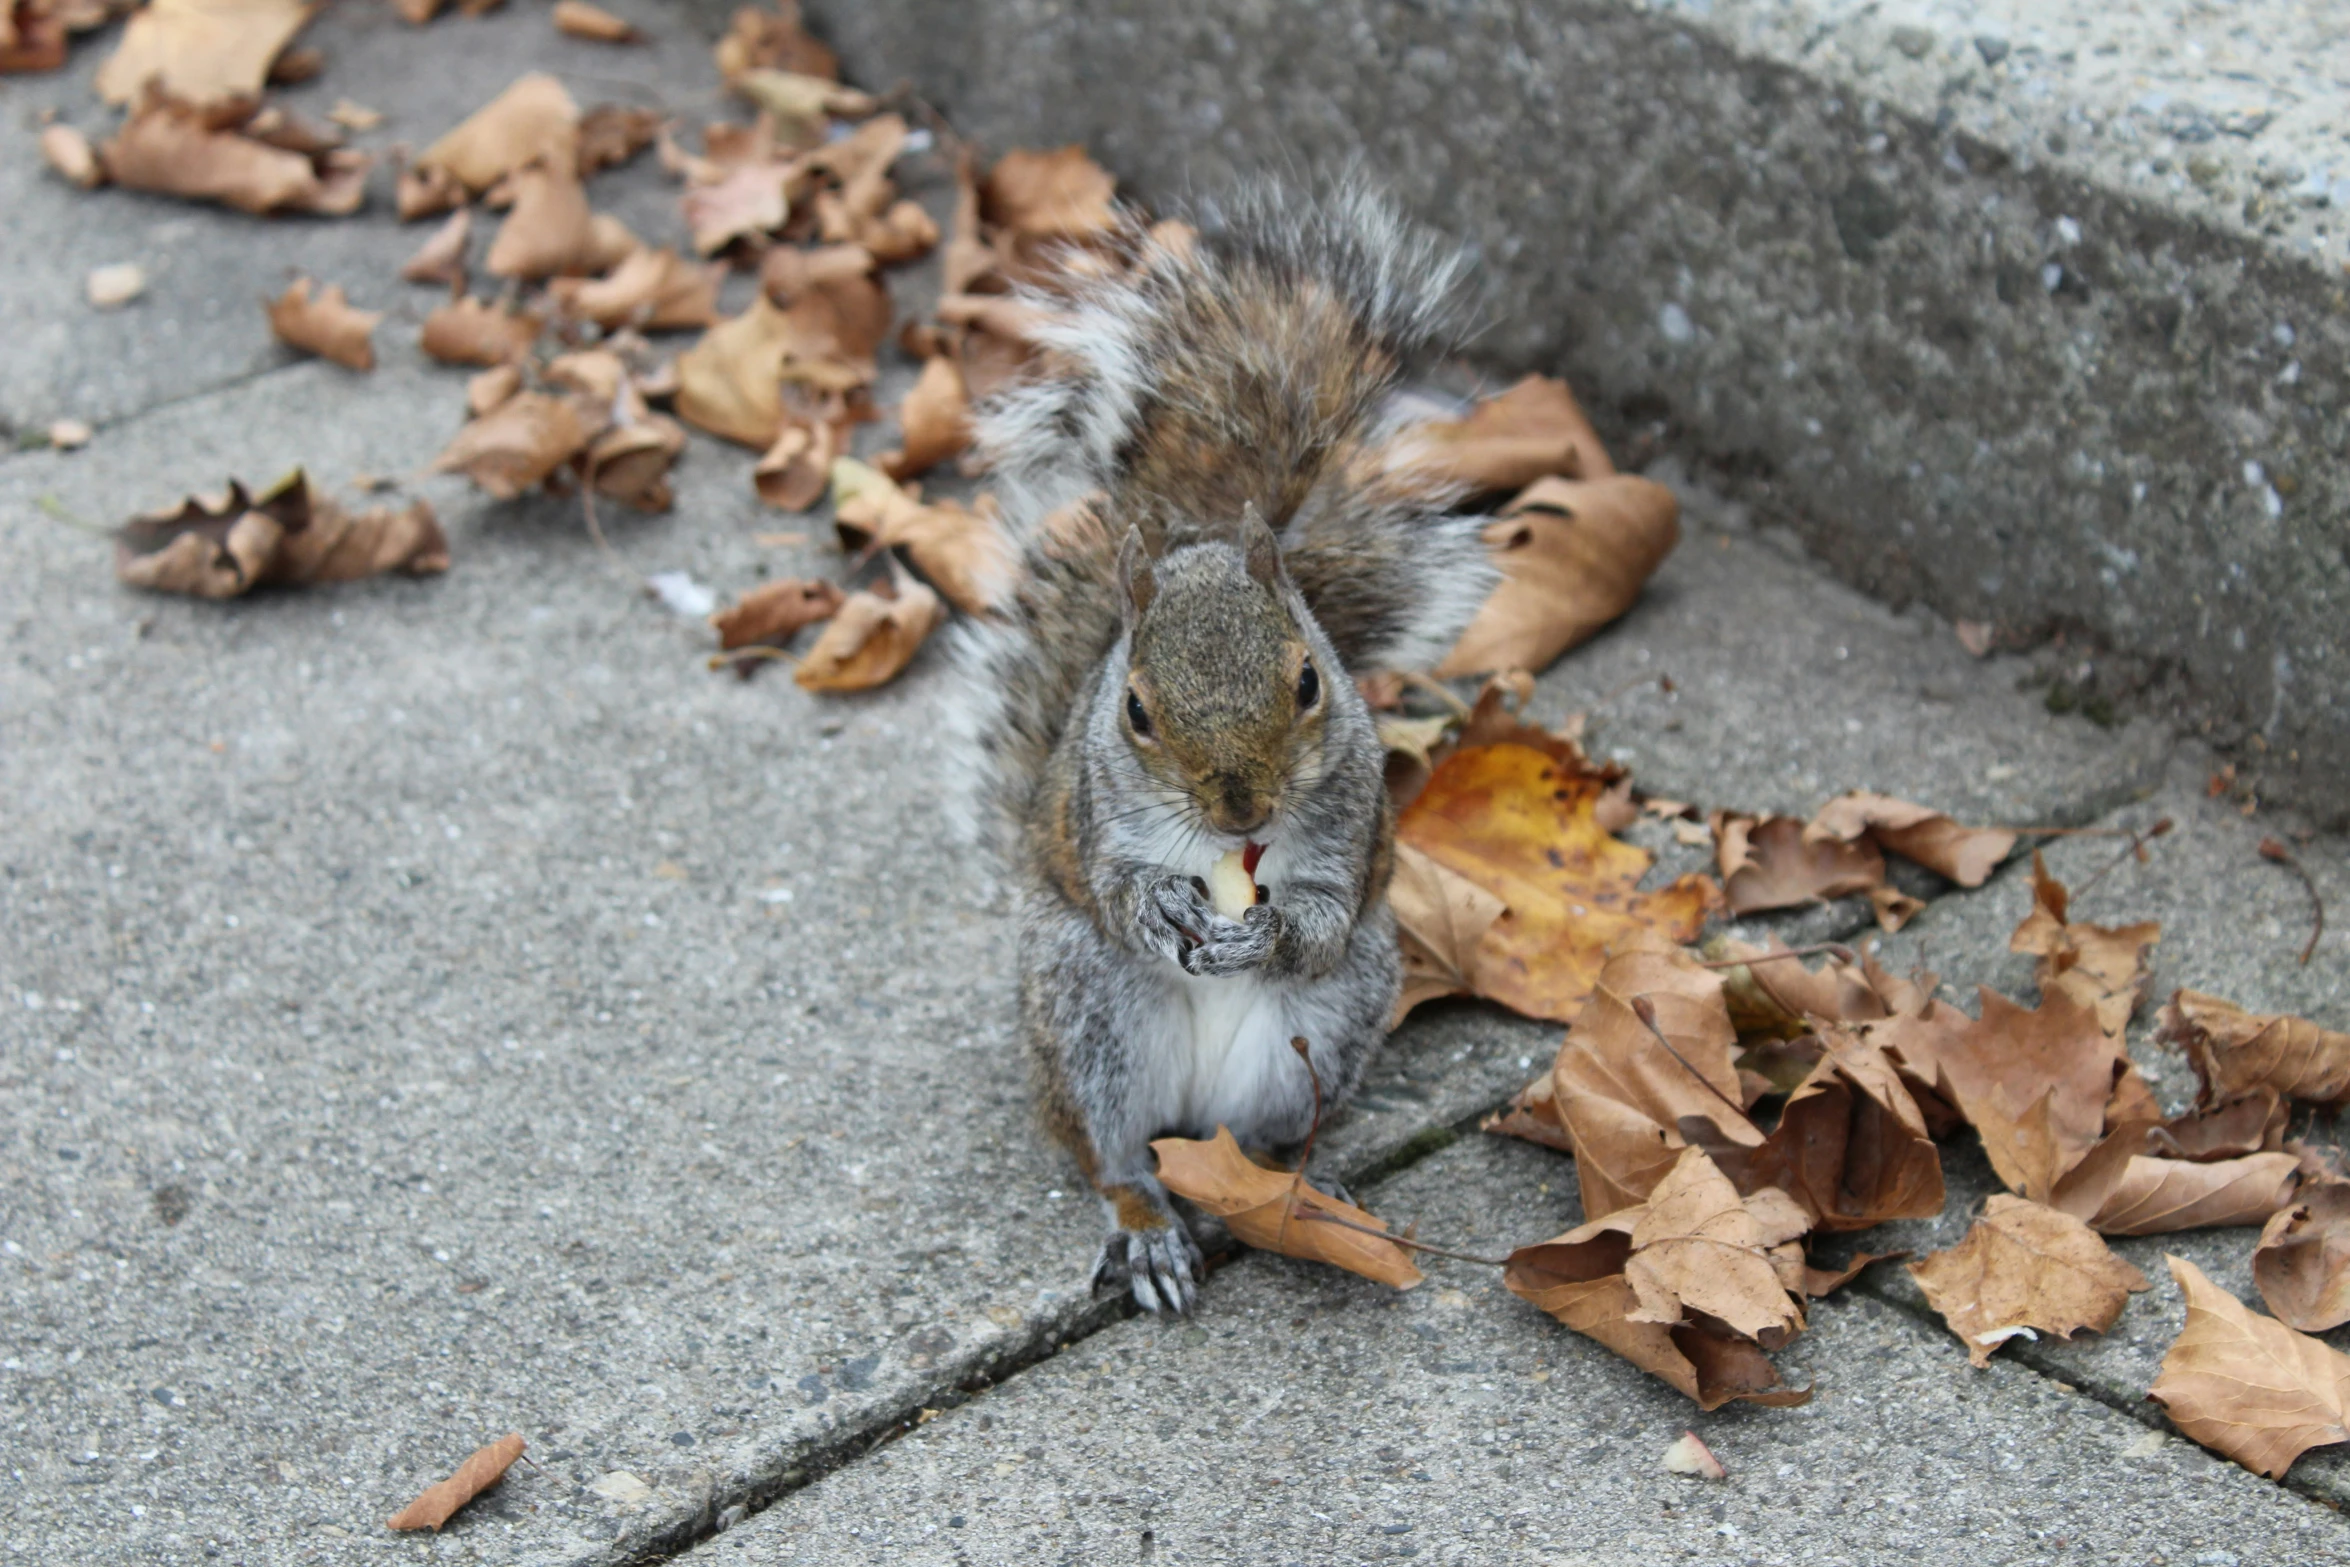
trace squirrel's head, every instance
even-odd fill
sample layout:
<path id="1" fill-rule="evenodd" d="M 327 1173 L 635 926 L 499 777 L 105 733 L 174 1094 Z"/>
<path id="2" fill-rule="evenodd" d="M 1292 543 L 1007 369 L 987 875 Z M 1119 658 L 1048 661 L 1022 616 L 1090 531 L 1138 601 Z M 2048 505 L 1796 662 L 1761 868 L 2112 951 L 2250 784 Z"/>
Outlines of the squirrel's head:
<path id="1" fill-rule="evenodd" d="M 1345 679 L 1303 623 L 1307 611 L 1283 574 L 1276 540 L 1252 509 L 1243 516 L 1236 542 L 1198 542 L 1157 555 L 1130 529 L 1119 554 L 1119 579 L 1125 602 L 1128 659 L 1117 725 L 1142 768 L 1160 785 L 1188 796 L 1212 831 L 1246 837 L 1262 828 L 1291 787 L 1318 772 L 1334 680 Z"/>

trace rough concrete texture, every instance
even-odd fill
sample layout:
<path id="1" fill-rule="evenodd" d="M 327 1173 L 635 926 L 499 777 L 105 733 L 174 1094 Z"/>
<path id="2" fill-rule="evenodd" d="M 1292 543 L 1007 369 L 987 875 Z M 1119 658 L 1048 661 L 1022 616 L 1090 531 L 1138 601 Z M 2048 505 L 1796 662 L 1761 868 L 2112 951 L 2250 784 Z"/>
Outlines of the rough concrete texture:
<path id="1" fill-rule="evenodd" d="M 1627 0 L 1152 4 L 1131 0 L 815 0 L 811 5 L 865 81 L 914 80 L 968 132 L 996 146 L 1081 140 L 1155 203 L 1213 190 L 1236 169 L 1321 170 L 1360 160 L 1426 218 L 1477 245 L 1491 298 L 1482 350 L 1497 363 L 1565 370 L 1611 434 L 1664 443 L 1711 469 L 1870 593 L 1992 623 L 2016 646 L 2062 630 L 2129 655 L 2096 663 L 2101 692 L 2125 703 L 2150 676 L 2161 701 L 2180 701 L 2287 793 L 2337 820 L 2350 810 L 2350 664 L 2346 481 L 2327 455 L 2350 445 L 2340 393 L 2350 362 L 2339 106 L 2347 36 L 2317 0 L 2227 6 Z"/>
<path id="2" fill-rule="evenodd" d="M 1079 1293 L 1099 1217 L 1033 1139 L 1011 1033 L 1001 894 L 942 827 L 935 655 L 869 697 L 817 701 L 772 672 L 748 684 L 705 674 L 709 633 L 645 595 L 646 574 L 679 569 L 727 594 L 772 573 L 841 575 L 823 517 L 782 519 L 753 502 L 746 454 L 698 438 L 679 467 L 677 510 L 658 519 L 605 510 L 613 556 L 563 500 L 492 505 L 445 479 L 417 487 L 441 510 L 456 564 L 444 579 L 388 580 L 217 605 L 144 597 L 115 587 L 97 529 L 233 475 L 263 482 L 299 462 L 325 485 L 419 472 L 459 422 L 462 372 L 425 366 L 412 324 L 431 296 L 392 281 L 419 234 L 376 221 L 271 223 L 24 175 L 42 104 L 94 126 L 78 87 L 105 41 L 83 45 L 69 79 L 10 80 L 0 295 L 32 334 L 0 369 L 5 418 L 101 425 L 83 452 L 0 455 L 0 1550 L 33 1561 L 303 1563 L 429 1552 L 438 1561 L 626 1563 L 686 1545 L 1037 1356 L 1095 1334 L 1104 1352 L 1230 1347 L 1261 1373 L 1309 1295 L 1330 1337 L 1298 1374 L 1329 1385 L 1263 1417 L 1347 1463 L 1364 1420 L 1319 1415 L 1390 1367 L 1344 1346 L 1363 1332 L 1497 1333 L 1552 1358 L 1542 1420 L 1588 1421 L 1590 1439 L 1560 1445 L 1530 1421 L 1515 1459 L 1654 1517 L 1653 1539 L 1734 1555 L 1724 1524 L 1793 1542 L 1792 1505 L 1670 1488 L 1652 1471 L 1664 1439 L 1694 1418 L 1674 1398 L 1511 1302 L 1455 1306 L 1442 1287 L 1385 1308 L 1368 1288 L 1251 1258 L 1217 1279 L 1203 1342 Z M 2235 820 L 2147 723 L 2103 730 L 2016 689 L 2017 663 L 1961 658 L 1949 628 L 1920 608 L 1894 614 L 1807 569 L 1788 535 L 1682 473 L 1689 537 L 1636 613 L 1544 677 L 1535 710 L 1591 713 L 1592 736 L 1652 789 L 1709 804 L 1805 810 L 1859 785 L 1894 788 L 1984 821 L 2208 814 L 2219 880 L 2180 875 L 2155 912 L 2207 931 L 2214 988 L 2340 1020 L 2339 947 L 2304 979 L 2274 965 L 2269 923 L 2300 929 L 2292 888 L 2274 867 L 2242 865 Z M 2069 1528 L 2087 1489 L 1985 1493 L 1964 1475 L 2102 1474 L 2102 1540 L 2154 1540 L 2157 1515 L 2194 1520 L 2170 1560 L 2294 1541 L 2329 1518 L 2177 1445 L 2105 1471 L 2072 1465 L 2133 1437 L 2096 1401 L 2129 1402 L 2145 1368 L 1966 1376 L 1940 1328 L 1857 1299 L 1830 1312 L 1793 1363 L 1830 1377 L 1920 1367 L 1865 1389 L 1873 1456 L 1826 1398 L 1812 1416 L 1723 1416 L 1741 1475 L 1810 1485 L 1812 1539 L 1865 1559 L 1884 1515 L 1989 1532 L 2028 1559 Z M 373 8 L 335 8 L 318 26 L 329 73 L 303 100 L 371 102 L 418 143 L 527 68 L 556 63 L 581 101 L 708 102 L 698 41 L 581 55 L 528 6 L 388 32 Z M 1352 1180 L 1408 1166 L 1500 1101 L 1554 1046 L 1558 1029 L 1452 1004 L 1424 1010 L 1324 1145 Z M 372 377 L 284 362 L 255 298 L 295 264 L 391 307 Z M 1570 1215 L 1571 1165 L 1483 1144 L 1438 1168 L 1401 1208 L 1480 1242 L 1548 1179 Z M 1438 1465 L 1433 1449 L 1536 1387 L 1504 1381 L 1501 1339 L 1426 1350 L 1421 1437 L 1369 1445 Z M 435 1540 L 391 1540 L 380 1522 L 422 1483 L 495 1434 L 520 1430 L 542 1467 L 522 1469 Z M 642 168 L 592 188 L 649 237 L 675 233 L 662 182 Z M 73 304 L 86 267 L 135 258 L 156 281 L 119 317 Z M 2012 922 L 2013 880 L 1931 915 L 1917 939 Z M 1584 1549 L 1559 1509 L 1526 1515 L 1564 1561 Z M 1782 933 L 1841 934 L 1849 906 L 1784 917 Z M 2308 856 L 2340 908 L 2343 849 L 2318 839 Z M 1399 1554 L 1431 1535 L 1344 1537 Z M 2156 1300 L 2128 1328 L 2158 1351 Z"/>
<path id="3" fill-rule="evenodd" d="M 1677 1560 L 1741 1563 L 2316 1562 L 2350 1551 L 2350 1522 L 2009 1363 L 1971 1374 L 1955 1341 L 1935 1342 L 1903 1314 L 1867 1296 L 1825 1301 L 1779 1363 L 1817 1396 L 1805 1407 L 1698 1412 L 1683 1398 L 1504 1291 L 1494 1270 L 1437 1260 L 1426 1283 L 1407 1293 L 1261 1254 L 1218 1274 L 1193 1324 L 1130 1322 L 1094 1337 L 773 1508 L 699 1552 L 722 1564 L 1001 1562 L 1527 1563 L 1604 1567 Z M 1376 1207 L 1468 1249 L 1492 1249 L 1566 1229 L 1578 1216 L 1568 1162 L 1543 1150 L 1481 1138 L 1426 1161 L 1367 1195 Z M 1697 1431 L 1730 1472 L 1721 1484 L 1666 1473 L 1664 1450 L 1685 1429 Z"/>

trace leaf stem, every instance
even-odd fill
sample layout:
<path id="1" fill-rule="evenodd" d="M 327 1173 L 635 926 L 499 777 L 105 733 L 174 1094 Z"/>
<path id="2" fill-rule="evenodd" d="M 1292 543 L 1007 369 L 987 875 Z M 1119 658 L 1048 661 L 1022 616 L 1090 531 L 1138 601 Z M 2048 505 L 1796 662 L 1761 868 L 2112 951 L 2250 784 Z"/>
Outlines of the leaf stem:
<path id="1" fill-rule="evenodd" d="M 2303 967 L 2309 963 L 2324 931 L 2325 913 L 2322 897 L 2312 876 L 2294 854 L 2279 839 L 2265 836 L 2258 845 L 2258 851 L 2263 858 L 2285 866 L 2294 872 L 2308 893 L 2313 907 L 2313 928 L 2308 941 L 2299 954 L 2299 962 Z"/>
<path id="2" fill-rule="evenodd" d="M 1831 956 L 1843 963 L 1857 966 L 1859 960 L 1853 950 L 1844 944 L 1830 942 L 1772 952 L 1749 958 L 1734 958 L 1701 962 L 1700 966 L 1713 971 L 1823 954 Z"/>
<path id="3" fill-rule="evenodd" d="M 1396 1245 L 1467 1262 L 1505 1268 L 1509 1259 L 1480 1256 L 1420 1241 L 1387 1231 L 1356 1223 L 1339 1216 L 1310 1208 L 1298 1210 L 1300 1221 L 1332 1224 L 1391 1242 Z"/>

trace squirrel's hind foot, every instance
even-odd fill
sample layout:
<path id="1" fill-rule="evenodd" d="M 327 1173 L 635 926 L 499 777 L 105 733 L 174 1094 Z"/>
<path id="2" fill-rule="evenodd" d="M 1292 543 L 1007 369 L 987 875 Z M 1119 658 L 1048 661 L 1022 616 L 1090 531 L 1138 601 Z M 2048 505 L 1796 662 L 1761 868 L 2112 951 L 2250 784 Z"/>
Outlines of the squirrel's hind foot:
<path id="1" fill-rule="evenodd" d="M 1155 1313 L 1168 1310 L 1188 1317 L 1196 1301 L 1199 1281 L 1206 1276 L 1202 1251 L 1182 1222 L 1171 1215 L 1167 1224 L 1149 1228 L 1113 1230 L 1106 1238 L 1091 1277 L 1094 1292 L 1126 1286 L 1142 1309 Z"/>

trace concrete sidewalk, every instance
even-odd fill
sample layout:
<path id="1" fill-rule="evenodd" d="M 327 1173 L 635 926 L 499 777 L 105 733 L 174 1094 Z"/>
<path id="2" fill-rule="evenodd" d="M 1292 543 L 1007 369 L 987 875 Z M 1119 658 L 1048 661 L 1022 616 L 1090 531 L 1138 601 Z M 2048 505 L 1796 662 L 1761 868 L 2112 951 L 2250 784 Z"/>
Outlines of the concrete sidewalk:
<path id="1" fill-rule="evenodd" d="M 463 375 L 420 359 L 413 328 L 435 295 L 392 281 L 422 229 L 253 221 L 27 174 L 39 105 L 95 125 L 85 84 L 102 44 L 58 80 L 10 79 L 0 140 L 0 312 L 43 331 L 0 372 L 3 416 L 26 429 L 71 414 L 101 425 L 88 450 L 0 457 L 0 800 L 0 1424 L 9 1457 L 0 1549 L 28 1561 L 624 1563 L 671 1551 L 777 1560 L 1117 1553 L 1320 1560 L 1359 1555 L 1877 1559 L 1931 1538 L 1961 1560 L 2041 1559 L 2057 1537 L 2125 1559 L 2297 1561 L 2347 1549 L 2338 1515 L 2173 1441 L 2150 1449 L 2128 1417 L 2168 1336 L 2166 1296 L 2140 1297 L 2114 1338 L 1973 1375 L 1944 1330 L 1905 1311 L 1893 1273 L 1822 1314 L 1796 1361 L 1830 1391 L 1808 1411 L 1711 1418 L 1512 1300 L 1448 1272 L 1408 1298 L 1259 1257 L 1222 1271 L 1195 1326 L 1137 1323 L 1081 1293 L 1099 1215 L 1033 1136 L 1010 1030 L 1010 926 L 991 880 L 943 830 L 936 656 L 871 697 L 817 701 L 771 672 L 748 684 L 702 671 L 709 633 L 643 593 L 645 574 L 676 568 L 729 593 L 771 574 L 839 574 L 827 523 L 759 509 L 744 454 L 696 436 L 668 516 L 605 515 L 617 559 L 598 553 L 567 501 L 490 504 L 448 480 L 422 482 L 453 539 L 451 573 L 205 605 L 118 589 L 95 524 L 302 462 L 321 483 L 419 472 L 461 421 Z M 1977 661 L 1923 608 L 1896 613 L 1830 580 L 1788 535 L 1683 474 L 1688 537 L 1633 615 L 1544 677 L 1537 715 L 1591 711 L 1593 742 L 1655 791 L 1710 804 L 1807 810 L 1845 786 L 1883 787 L 1983 820 L 2054 823 L 2180 815 L 2153 866 L 2109 880 L 2090 912 L 2169 920 L 2164 976 L 2342 1023 L 2343 935 L 2298 969 L 2299 891 L 2243 845 L 2291 819 L 2239 820 L 2198 793 L 2207 762 L 2156 724 L 2051 716 L 2019 656 Z M 1454 1139 L 1551 1054 L 1558 1030 L 1463 1005 L 1415 1016 L 1328 1144 L 1383 1208 L 1498 1245 L 1573 1214 L 1572 1164 L 1540 1150 Z M 330 58 L 306 105 L 358 97 L 419 145 L 527 67 L 556 68 L 583 104 L 641 94 L 690 114 L 711 102 L 706 45 L 650 6 L 653 52 L 589 51 L 516 3 L 484 19 L 396 30 L 372 7 L 335 7 L 311 31 Z M 261 319 L 286 263 L 390 307 L 372 376 L 286 360 Z M 1905 939 L 1955 983 L 2014 978 L 1998 955 L 2019 908 L 2014 877 L 1938 904 Z M 433 1540 L 387 1536 L 381 1520 L 473 1446 L 515 1429 L 535 1458 Z M 1717 1493 L 1657 1473 L 1662 1442 L 1691 1423 L 1716 1436 L 1736 1478 Z M 593 187 L 648 237 L 672 233 L 668 190 L 644 167 Z M 145 263 L 152 293 L 118 317 L 76 303 L 88 266 Z M 1337 1511 L 1278 1467 L 1307 1461 L 1381 1497 Z M 2183 1240 L 2237 1288 L 2249 1231 Z M 2304 849 L 2336 909 L 2350 908 L 2342 841 Z M 1859 910 L 1839 906 L 1776 922 L 1785 933 L 1858 931 Z M 2341 1463 L 2313 1455 L 2295 1481 L 2342 1501 Z"/>

